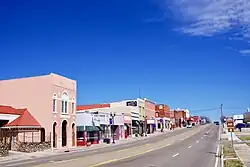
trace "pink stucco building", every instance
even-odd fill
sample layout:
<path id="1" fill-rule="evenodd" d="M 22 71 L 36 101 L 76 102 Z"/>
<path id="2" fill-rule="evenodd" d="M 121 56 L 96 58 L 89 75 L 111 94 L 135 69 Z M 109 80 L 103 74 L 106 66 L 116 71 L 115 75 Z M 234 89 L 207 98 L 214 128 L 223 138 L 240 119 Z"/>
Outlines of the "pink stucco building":
<path id="1" fill-rule="evenodd" d="M 47 75 L 33 77 L 4 80 L 0 80 L 0 104 L 17 108 L 27 108 L 28 110 L 40 124 L 42 128 L 40 132 L 36 134 L 37 140 L 46 141 L 51 141 L 52 147 L 60 148 L 61 147 L 74 147 L 76 142 L 76 130 L 75 126 L 76 108 L 76 81 L 52 73 Z"/>

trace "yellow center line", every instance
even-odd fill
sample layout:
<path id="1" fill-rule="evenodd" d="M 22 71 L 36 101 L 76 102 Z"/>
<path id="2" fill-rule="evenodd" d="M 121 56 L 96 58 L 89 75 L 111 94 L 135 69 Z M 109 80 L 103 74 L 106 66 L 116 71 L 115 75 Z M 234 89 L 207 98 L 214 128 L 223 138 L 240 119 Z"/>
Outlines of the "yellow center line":
<path id="1" fill-rule="evenodd" d="M 122 149 L 114 152 L 121 152 L 130 150 L 139 148 L 147 146 L 148 146 L 152 145 L 148 143 L 149 144 L 140 145 L 142 146 L 133 147 L 125 149 Z"/>
<path id="2" fill-rule="evenodd" d="M 120 161 L 134 157 L 148 153 L 168 146 L 171 144 L 166 144 L 160 147 L 158 147 L 154 149 L 150 149 L 145 151 L 130 155 L 131 156 L 126 156 L 121 158 L 115 159 L 110 160 L 99 163 L 94 165 L 88 166 L 89 167 L 96 167 L 107 164 L 114 162 L 116 162 Z"/>

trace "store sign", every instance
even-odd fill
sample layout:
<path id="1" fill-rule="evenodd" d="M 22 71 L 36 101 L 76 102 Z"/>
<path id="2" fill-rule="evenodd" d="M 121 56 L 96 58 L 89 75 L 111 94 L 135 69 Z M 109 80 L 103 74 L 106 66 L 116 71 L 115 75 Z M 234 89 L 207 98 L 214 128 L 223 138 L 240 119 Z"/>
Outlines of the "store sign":
<path id="1" fill-rule="evenodd" d="M 126 106 L 132 106 L 136 107 L 137 105 L 137 101 L 127 101 L 126 104 Z"/>
<path id="2" fill-rule="evenodd" d="M 155 120 L 147 120 L 147 124 L 155 124 Z"/>

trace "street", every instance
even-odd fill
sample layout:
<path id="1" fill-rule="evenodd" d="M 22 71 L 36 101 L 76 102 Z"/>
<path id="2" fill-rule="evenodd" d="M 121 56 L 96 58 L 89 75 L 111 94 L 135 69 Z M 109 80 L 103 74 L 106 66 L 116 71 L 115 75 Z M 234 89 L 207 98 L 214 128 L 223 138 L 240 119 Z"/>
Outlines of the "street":
<path id="1" fill-rule="evenodd" d="M 218 127 L 214 125 L 205 125 L 203 126 L 198 126 L 193 128 L 187 129 L 186 128 L 154 137 L 148 138 L 131 143 L 113 146 L 99 149 L 95 149 L 87 151 L 81 151 L 65 153 L 55 156 L 32 159 L 16 162 L 9 162 L 5 164 L 1 164 L 1 166 L 11 167 L 20 166 L 29 167 L 33 166 L 46 167 L 52 166 L 61 167 L 71 166 L 78 167 L 94 167 L 98 166 L 103 167 L 111 166 L 112 167 L 119 166 L 123 167 L 132 166 L 151 166 L 162 167 L 168 165 L 178 167 L 188 166 L 197 167 L 203 166 L 204 167 L 214 167 L 217 142 L 218 134 Z M 205 134 L 209 131 L 208 135 Z"/>
<path id="2" fill-rule="evenodd" d="M 179 167 L 214 167 L 216 158 L 216 146 L 218 135 L 218 127 L 213 126 L 211 132 L 206 136 L 204 136 L 206 129 L 187 139 L 159 150 L 155 151 L 145 154 L 113 163 L 108 164 L 104 165 L 101 165 L 101 167 L 117 167 L 115 166 L 124 167 L 135 167 L 139 166 L 156 167 L 164 167 L 168 166 Z"/>

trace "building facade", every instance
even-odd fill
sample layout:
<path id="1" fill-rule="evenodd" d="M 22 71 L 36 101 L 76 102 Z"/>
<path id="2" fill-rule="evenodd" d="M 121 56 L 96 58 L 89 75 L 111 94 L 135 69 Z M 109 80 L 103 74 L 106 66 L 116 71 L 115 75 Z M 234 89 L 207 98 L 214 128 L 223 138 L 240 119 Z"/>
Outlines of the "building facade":
<path id="1" fill-rule="evenodd" d="M 175 119 L 175 123 L 176 127 L 182 127 L 186 126 L 186 119 L 187 121 L 186 113 L 185 109 L 180 109 L 178 108 L 174 110 Z"/>
<path id="2" fill-rule="evenodd" d="M 13 106 L 15 108 L 27 108 L 30 113 L 37 119 L 40 124 L 42 128 L 39 137 L 44 141 L 51 141 L 51 145 L 58 148 L 61 147 L 72 147 L 76 146 L 76 128 L 75 124 L 76 98 L 76 81 L 52 73 L 47 75 L 32 77 L 15 79 L 5 80 L 0 81 L 0 90 L 1 94 L 0 99 L 0 104 L 9 106 Z"/>
<path id="3" fill-rule="evenodd" d="M 92 105 L 83 105 L 77 106 L 77 117 L 81 113 L 88 112 L 97 117 L 100 123 L 99 123 L 102 130 L 100 131 L 101 135 L 100 134 L 100 139 L 111 138 L 114 131 L 114 139 L 117 140 L 127 137 L 130 135 L 131 120 L 129 112 L 128 108 L 124 107 L 116 107 L 112 108 L 111 109 L 110 104 L 96 104 Z M 77 118 L 78 122 L 84 124 L 83 120 Z"/>
<path id="4" fill-rule="evenodd" d="M 156 109 L 154 110 L 156 110 L 155 114 L 157 123 L 157 128 L 158 130 L 169 129 L 170 127 L 170 114 L 171 116 L 170 112 L 171 114 L 170 107 L 168 105 L 162 104 L 158 104 L 157 106 L 156 104 Z"/>
<path id="5" fill-rule="evenodd" d="M 156 129 L 155 111 L 156 103 L 151 101 L 147 99 L 144 99 L 145 103 L 145 113 L 146 117 L 147 131 L 148 134 L 153 133 Z"/>
<path id="6" fill-rule="evenodd" d="M 124 128 L 127 129 L 127 133 L 128 131 L 132 132 L 132 136 L 135 136 L 140 134 L 141 132 L 141 121 L 139 120 L 142 120 L 142 109 L 141 111 L 139 110 L 138 101 L 136 100 L 122 100 L 124 101 L 114 102 L 110 103 L 110 107 L 116 109 L 118 111 L 124 113 L 122 114 L 127 114 L 126 117 L 127 119 L 130 115 L 131 121 L 131 127 L 129 124 L 125 125 L 128 127 Z M 131 129 L 128 129 L 126 128 L 130 128 Z M 140 115 L 141 112 L 141 117 Z"/>

